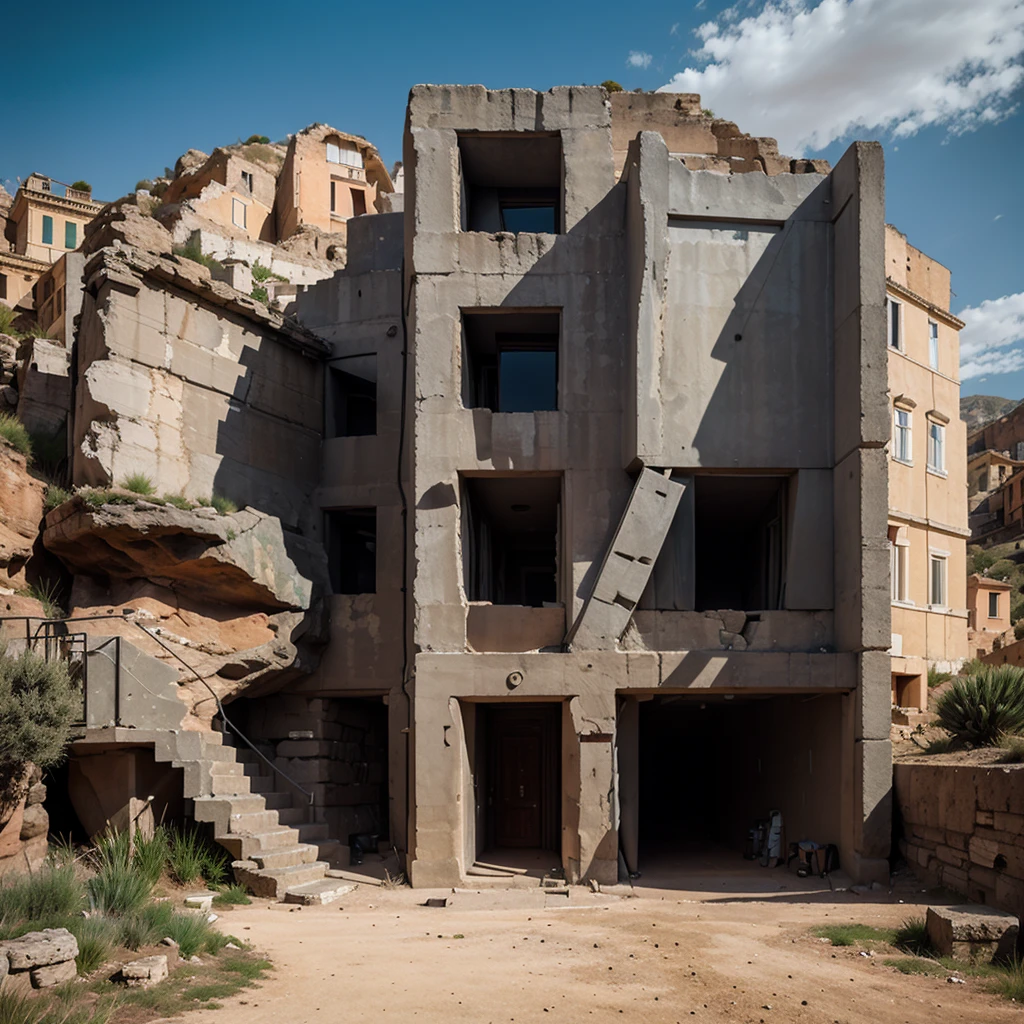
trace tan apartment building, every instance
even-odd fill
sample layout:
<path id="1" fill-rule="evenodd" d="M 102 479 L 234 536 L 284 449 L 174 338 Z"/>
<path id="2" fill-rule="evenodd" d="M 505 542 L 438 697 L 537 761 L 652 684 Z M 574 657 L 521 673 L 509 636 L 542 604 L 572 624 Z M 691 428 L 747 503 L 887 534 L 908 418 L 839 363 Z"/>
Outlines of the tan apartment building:
<path id="1" fill-rule="evenodd" d="M 968 637 L 969 658 L 982 658 L 1000 646 L 1006 646 L 1015 640 L 1011 631 L 1010 612 L 1012 586 L 1007 582 L 990 578 L 974 573 L 967 577 Z"/>
<path id="2" fill-rule="evenodd" d="M 950 271 L 909 244 L 897 229 L 885 226 L 886 322 L 892 431 L 889 447 L 889 540 L 892 619 L 892 700 L 897 707 L 926 708 L 928 669 L 953 670 L 967 657 L 966 557 L 967 519 L 967 486 L 966 427 L 959 417 L 959 331 L 964 324 L 950 313 Z"/>
<path id="3" fill-rule="evenodd" d="M 787 160 L 740 175 L 671 153 L 662 135 L 638 122 L 616 167 L 616 108 L 601 88 L 488 91 L 481 87 L 417 86 L 410 94 L 404 147 L 405 213 L 351 221 L 347 268 L 299 294 L 299 318 L 330 345 L 319 505 L 332 582 L 331 641 L 315 674 L 288 687 L 291 722 L 372 714 L 387 733 L 387 807 L 372 835 L 404 850 L 414 886 L 457 885 L 494 863 L 560 868 L 567 879 L 609 881 L 659 862 L 683 866 L 687 850 L 720 848 L 738 856 L 752 819 L 780 807 L 789 833 L 839 844 L 844 868 L 859 879 L 887 879 L 890 827 L 890 613 L 885 511 L 891 410 L 885 395 L 883 166 L 880 146 L 856 143 L 834 170 Z M 678 116 L 712 124 L 679 97 Z"/>

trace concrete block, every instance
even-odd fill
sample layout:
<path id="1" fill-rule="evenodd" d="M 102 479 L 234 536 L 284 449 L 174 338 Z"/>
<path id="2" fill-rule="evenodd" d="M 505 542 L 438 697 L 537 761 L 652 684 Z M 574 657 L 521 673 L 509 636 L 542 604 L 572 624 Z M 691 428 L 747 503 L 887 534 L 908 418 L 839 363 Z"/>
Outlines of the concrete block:
<path id="1" fill-rule="evenodd" d="M 966 905 L 954 907 L 929 907 L 926 916 L 927 937 L 940 955 L 971 961 L 981 958 L 989 960 L 1011 958 L 1015 953 L 1020 922 L 1015 916 L 988 906 L 976 905 Z"/>

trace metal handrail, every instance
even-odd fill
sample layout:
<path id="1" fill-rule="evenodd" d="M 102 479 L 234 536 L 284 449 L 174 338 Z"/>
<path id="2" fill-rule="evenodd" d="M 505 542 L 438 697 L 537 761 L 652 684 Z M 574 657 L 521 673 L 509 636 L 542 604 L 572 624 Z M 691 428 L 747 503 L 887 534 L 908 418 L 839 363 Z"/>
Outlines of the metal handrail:
<path id="1" fill-rule="evenodd" d="M 306 797 L 311 808 L 315 803 L 315 793 L 307 790 L 266 756 L 228 717 L 219 696 L 203 677 L 174 650 L 136 619 L 129 618 L 135 609 L 125 608 L 122 613 L 72 617 L 64 619 L 51 619 L 34 616 L 0 616 L 0 626 L 7 621 L 25 621 L 25 642 L 30 648 L 41 638 L 46 644 L 44 658 L 50 660 L 50 642 L 56 640 L 70 643 L 72 649 L 76 641 L 82 641 L 83 721 L 88 722 L 88 662 L 90 633 L 70 631 L 65 630 L 68 623 L 93 621 L 114 620 L 133 623 L 149 638 L 153 640 L 173 657 L 205 687 L 214 699 L 223 724 L 248 746 L 273 771 Z M 120 636 L 114 635 L 97 644 L 92 650 L 97 652 L 111 642 L 115 643 L 115 726 L 120 723 L 120 677 L 121 673 Z M 32 621 L 40 623 L 33 634 L 31 627 Z M 59 625 L 65 629 L 63 633 L 51 628 Z"/>

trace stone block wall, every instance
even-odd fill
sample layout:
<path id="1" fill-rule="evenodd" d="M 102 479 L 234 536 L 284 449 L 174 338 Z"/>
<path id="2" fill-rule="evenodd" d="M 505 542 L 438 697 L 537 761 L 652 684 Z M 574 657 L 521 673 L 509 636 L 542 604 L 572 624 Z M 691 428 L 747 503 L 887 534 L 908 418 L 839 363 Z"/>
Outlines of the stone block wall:
<path id="1" fill-rule="evenodd" d="M 1024 766 L 971 767 L 912 763 L 894 765 L 895 793 L 902 821 L 900 848 L 913 872 L 929 883 L 943 885 L 979 903 L 991 905 L 1019 915 L 1024 914 Z"/>

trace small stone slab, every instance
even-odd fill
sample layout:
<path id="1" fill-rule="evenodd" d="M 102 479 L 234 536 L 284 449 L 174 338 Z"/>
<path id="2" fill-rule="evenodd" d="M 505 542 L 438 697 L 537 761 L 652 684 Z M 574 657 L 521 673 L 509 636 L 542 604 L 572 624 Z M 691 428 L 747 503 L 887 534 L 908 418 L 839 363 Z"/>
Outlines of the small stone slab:
<path id="1" fill-rule="evenodd" d="M 926 919 L 926 929 L 929 940 L 939 954 L 963 960 L 975 960 L 981 957 L 995 959 L 1010 958 L 1014 955 L 1019 929 L 1019 921 L 1016 916 L 985 905 L 966 904 L 952 907 L 928 907 Z"/>
<path id="2" fill-rule="evenodd" d="M 217 893 L 209 892 L 205 892 L 187 895 L 184 900 L 184 907 L 197 909 L 208 912 L 212 909 L 212 902 Z"/>
<path id="3" fill-rule="evenodd" d="M 356 888 L 354 884 L 340 882 L 335 879 L 324 878 L 319 880 L 287 889 L 284 896 L 284 903 L 294 903 L 308 906 L 329 904 Z"/>
<path id="4" fill-rule="evenodd" d="M 38 989 L 52 987 L 74 979 L 77 975 L 77 967 L 74 959 L 55 964 L 36 968 L 31 971 L 30 977 L 33 987 Z"/>
<path id="5" fill-rule="evenodd" d="M 154 955 L 124 964 L 120 974 L 128 987 L 136 987 L 147 988 L 158 983 L 168 976 L 168 961 L 166 955 Z"/>
<path id="6" fill-rule="evenodd" d="M 0 943 L 0 952 L 6 953 L 11 971 L 21 971 L 75 960 L 79 951 L 77 940 L 67 929 L 60 928 L 28 933 L 18 938 Z"/>

